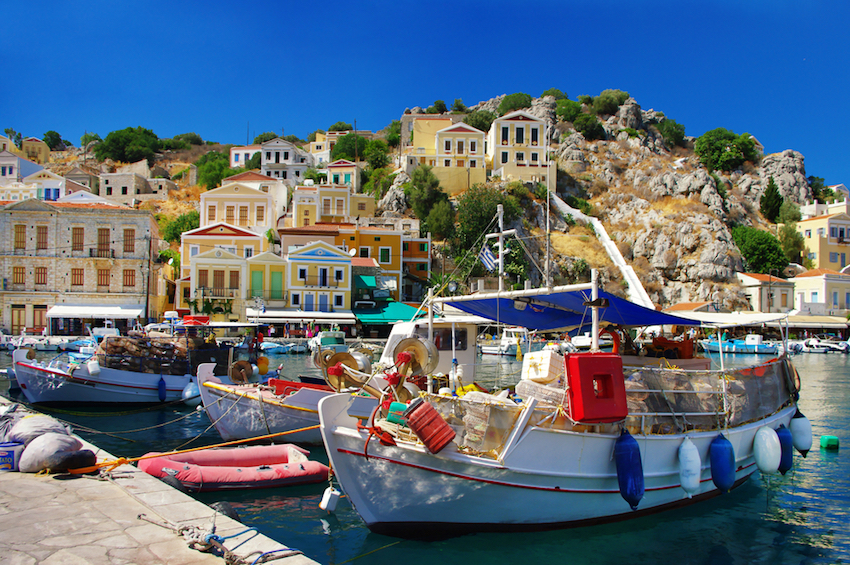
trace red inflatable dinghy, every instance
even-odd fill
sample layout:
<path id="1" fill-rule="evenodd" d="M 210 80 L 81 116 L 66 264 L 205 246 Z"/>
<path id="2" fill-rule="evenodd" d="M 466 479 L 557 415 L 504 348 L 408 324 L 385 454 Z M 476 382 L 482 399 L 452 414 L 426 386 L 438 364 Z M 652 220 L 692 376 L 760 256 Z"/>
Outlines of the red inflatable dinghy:
<path id="1" fill-rule="evenodd" d="M 236 489 L 265 488 L 327 482 L 329 469 L 326 465 L 307 459 L 308 451 L 291 444 L 278 445 L 211 449 L 178 454 L 168 454 L 138 461 L 138 467 L 150 475 L 160 478 L 171 476 L 177 479 L 189 492 L 201 492 Z M 144 456 L 158 455 L 155 451 Z"/>

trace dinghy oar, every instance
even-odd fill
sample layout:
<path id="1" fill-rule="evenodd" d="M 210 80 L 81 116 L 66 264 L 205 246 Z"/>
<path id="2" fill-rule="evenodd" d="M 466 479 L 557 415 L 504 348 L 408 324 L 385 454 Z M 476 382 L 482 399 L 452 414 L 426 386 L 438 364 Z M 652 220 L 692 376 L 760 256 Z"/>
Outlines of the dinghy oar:
<path id="1" fill-rule="evenodd" d="M 115 460 L 100 462 L 92 466 L 76 469 L 69 469 L 68 472 L 72 474 L 87 474 L 96 472 L 102 469 L 110 471 L 121 465 L 137 462 L 147 458 L 166 456 L 234 445 L 282 436 L 290 434 L 319 429 L 319 424 L 302 428 L 231 441 L 212 445 L 182 450 L 162 453 L 131 458 L 119 458 Z"/>

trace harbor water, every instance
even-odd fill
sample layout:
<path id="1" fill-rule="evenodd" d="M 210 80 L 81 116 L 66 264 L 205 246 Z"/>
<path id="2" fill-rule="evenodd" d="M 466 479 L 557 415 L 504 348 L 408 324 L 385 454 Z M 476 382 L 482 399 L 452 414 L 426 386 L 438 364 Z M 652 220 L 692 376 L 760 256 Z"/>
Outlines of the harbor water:
<path id="1" fill-rule="evenodd" d="M 345 497 L 332 515 L 318 508 L 325 484 L 274 489 L 194 495 L 204 502 L 230 501 L 244 523 L 324 564 L 361 563 L 394 565 L 401 562 L 453 565 L 553 562 L 572 565 L 671 564 L 719 565 L 736 564 L 830 564 L 850 561 L 850 460 L 843 451 L 850 448 L 850 354 L 799 354 L 793 359 L 802 379 L 800 409 L 812 422 L 814 446 L 806 459 L 795 453 L 793 469 L 785 475 L 762 476 L 757 472 L 740 488 L 700 504 L 614 524 L 536 533 L 468 535 L 432 542 L 402 540 L 370 533 Z M 138 408 L 86 408 L 40 409 L 72 424 L 81 436 L 117 456 L 135 457 L 149 452 L 214 444 L 221 441 L 204 413 L 177 405 Z M 478 381 L 487 386 L 511 385 L 519 378 L 520 361 L 489 356 L 479 358 Z M 284 376 L 294 379 L 299 375 L 319 375 L 306 354 L 271 358 L 272 367 L 282 362 Z M 840 451 L 820 450 L 821 435 L 838 436 Z M 328 463 L 322 446 L 310 448 L 312 458 Z M 757 357 L 736 356 L 734 364 L 756 363 Z M 11 365 L 11 357 L 1 355 L 0 368 Z M 8 396 L 8 383 L 2 382 L 0 391 Z"/>

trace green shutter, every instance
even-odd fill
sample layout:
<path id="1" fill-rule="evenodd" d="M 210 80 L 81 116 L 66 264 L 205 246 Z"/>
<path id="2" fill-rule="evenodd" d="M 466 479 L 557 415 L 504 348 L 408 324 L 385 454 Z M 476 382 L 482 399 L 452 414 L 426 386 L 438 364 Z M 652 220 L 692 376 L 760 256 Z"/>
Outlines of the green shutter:
<path id="1" fill-rule="evenodd" d="M 283 299 L 283 291 L 282 272 L 271 272 L 271 299 Z"/>
<path id="2" fill-rule="evenodd" d="M 258 296 L 263 297 L 263 271 L 251 271 L 251 296 L 254 297 Z"/>

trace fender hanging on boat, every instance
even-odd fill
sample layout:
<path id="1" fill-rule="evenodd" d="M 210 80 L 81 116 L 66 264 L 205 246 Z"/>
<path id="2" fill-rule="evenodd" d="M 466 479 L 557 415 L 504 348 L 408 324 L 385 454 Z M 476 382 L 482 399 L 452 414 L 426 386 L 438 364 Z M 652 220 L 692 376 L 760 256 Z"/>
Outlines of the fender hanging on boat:
<path id="1" fill-rule="evenodd" d="M 793 467 L 793 440 L 791 431 L 782 424 L 776 431 L 781 447 L 781 457 L 778 469 L 781 474 L 784 475 Z"/>
<path id="2" fill-rule="evenodd" d="M 644 494 L 644 480 L 641 457 L 638 443 L 625 428 L 615 443 L 614 452 L 619 488 L 621 495 L 629 504 L 632 510 L 636 510 Z"/>
<path id="3" fill-rule="evenodd" d="M 778 436 L 775 430 L 767 426 L 762 426 L 756 433 L 753 445 L 754 458 L 760 471 L 765 474 L 772 474 L 778 471 L 781 459 L 782 450 Z"/>
<path id="4" fill-rule="evenodd" d="M 158 384 L 158 397 L 160 402 L 164 402 L 166 398 L 167 389 L 166 388 L 166 382 L 161 374 Z"/>
<path id="5" fill-rule="evenodd" d="M 734 485 L 735 479 L 735 460 L 734 449 L 731 443 L 720 433 L 710 444 L 709 451 L 712 479 L 717 488 L 723 493 L 729 492 Z"/>
<path id="6" fill-rule="evenodd" d="M 680 485 L 690 498 L 699 491 L 700 487 L 701 469 L 701 459 L 696 445 L 686 436 L 678 448 L 679 470 Z"/>
<path id="7" fill-rule="evenodd" d="M 812 429 L 811 422 L 798 409 L 789 425 L 792 436 L 793 444 L 800 454 L 805 458 L 812 446 Z"/>

